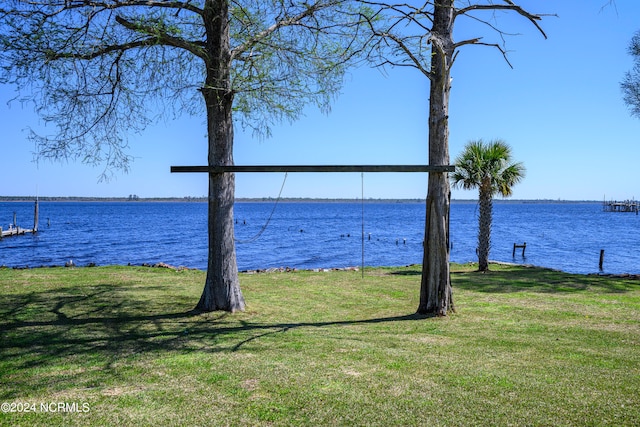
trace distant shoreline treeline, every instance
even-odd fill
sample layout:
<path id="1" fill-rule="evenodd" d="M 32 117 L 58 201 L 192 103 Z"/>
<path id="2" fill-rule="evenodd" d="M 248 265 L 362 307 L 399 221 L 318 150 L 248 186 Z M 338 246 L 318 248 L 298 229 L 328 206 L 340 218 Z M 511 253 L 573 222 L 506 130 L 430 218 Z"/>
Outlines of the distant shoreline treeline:
<path id="1" fill-rule="evenodd" d="M 149 198 L 137 197 L 133 198 L 129 197 L 111 197 L 47 196 L 39 196 L 38 200 L 42 202 L 128 202 L 132 203 L 149 202 L 207 202 L 207 197 L 153 197 Z M 360 203 L 361 199 L 325 198 L 281 198 L 278 202 L 291 203 Z M 521 204 L 534 203 L 601 203 L 601 201 L 589 200 L 563 200 L 541 199 L 495 199 L 493 203 L 517 203 Z M 424 203 L 426 199 L 379 199 L 369 198 L 364 200 L 365 203 Z M 0 196 L 0 202 L 28 202 L 36 200 L 36 196 Z M 271 197 L 266 197 L 262 198 L 237 198 L 236 202 L 250 203 L 269 202 L 274 202 L 278 199 Z M 477 203 L 477 199 L 452 199 L 451 203 Z"/>

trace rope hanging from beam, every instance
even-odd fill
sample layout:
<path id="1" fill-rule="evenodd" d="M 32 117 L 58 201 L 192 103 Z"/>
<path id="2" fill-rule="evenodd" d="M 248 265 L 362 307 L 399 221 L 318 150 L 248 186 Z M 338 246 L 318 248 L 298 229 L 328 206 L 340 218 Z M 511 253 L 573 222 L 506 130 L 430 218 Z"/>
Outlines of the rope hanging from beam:
<path id="1" fill-rule="evenodd" d="M 365 228 L 364 221 L 365 217 L 364 206 L 364 172 L 361 172 L 361 231 L 361 255 L 362 259 L 361 266 L 361 276 L 364 280 L 365 255 Z"/>
<path id="2" fill-rule="evenodd" d="M 262 228 L 261 228 L 257 234 L 249 239 L 242 240 L 235 238 L 233 239 L 238 243 L 243 244 L 248 243 L 252 243 L 260 238 L 261 236 L 266 230 L 275 212 L 277 206 L 281 198 L 281 197 L 286 181 L 288 173 L 285 173 L 283 181 L 277 198 L 274 204 L 270 214 Z"/>

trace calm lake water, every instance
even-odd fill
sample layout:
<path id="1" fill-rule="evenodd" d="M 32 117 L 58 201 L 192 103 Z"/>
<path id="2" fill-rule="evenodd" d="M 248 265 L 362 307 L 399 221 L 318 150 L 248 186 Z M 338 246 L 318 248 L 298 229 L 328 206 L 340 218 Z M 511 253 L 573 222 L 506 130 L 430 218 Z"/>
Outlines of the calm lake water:
<path id="1" fill-rule="evenodd" d="M 207 207 L 206 203 L 156 202 L 40 202 L 40 232 L 35 235 L 18 236 L 0 240 L 0 265 L 12 267 L 61 265 L 70 260 L 81 266 L 93 263 L 97 265 L 154 263 L 161 262 L 206 270 L 207 254 Z M 494 206 L 491 260 L 538 265 L 575 273 L 597 273 L 600 250 L 605 249 L 604 273 L 640 273 L 640 217 L 633 213 L 603 213 L 601 203 L 557 203 L 497 202 Z M 248 243 L 263 227 L 273 207 L 273 202 L 259 203 L 237 203 L 235 207 L 238 268 L 244 270 L 286 267 L 303 269 L 360 266 L 362 258 L 362 205 L 358 203 L 279 203 L 265 232 L 256 240 Z M 425 210 L 424 203 L 365 203 L 364 208 L 365 266 L 394 266 L 421 263 Z M 453 201 L 451 208 L 451 261 L 460 263 L 476 261 L 478 205 Z M 6 229 L 16 213 L 18 225 L 29 229 L 33 223 L 33 203 L 2 203 L 0 207 L 0 226 Z M 527 242 L 526 258 L 521 257 L 521 249 L 512 258 L 513 244 Z"/>

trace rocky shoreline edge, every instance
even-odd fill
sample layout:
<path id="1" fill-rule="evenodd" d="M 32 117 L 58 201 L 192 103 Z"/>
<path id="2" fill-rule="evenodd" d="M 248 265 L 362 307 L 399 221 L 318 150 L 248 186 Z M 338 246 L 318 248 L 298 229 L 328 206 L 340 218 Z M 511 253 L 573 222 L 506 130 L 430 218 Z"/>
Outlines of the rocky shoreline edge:
<path id="1" fill-rule="evenodd" d="M 256 274 L 288 273 L 301 271 L 316 272 L 347 271 L 360 271 L 361 267 L 310 268 L 306 269 L 305 268 L 285 267 L 274 267 L 263 269 L 239 270 L 238 273 L 251 275 Z M 89 263 L 83 266 L 77 265 L 71 260 L 63 265 L 52 265 L 30 266 L 26 265 L 9 267 L 5 265 L 0 265 L 0 270 L 12 269 L 15 270 L 24 270 L 42 268 L 55 268 L 59 267 L 74 268 L 92 268 L 98 266 L 94 263 Z M 128 264 L 125 266 L 134 267 L 161 268 L 176 271 L 198 270 L 200 269 L 183 266 L 176 266 L 161 262 L 157 263 Z M 578 274 L 585 276 L 595 276 L 607 278 L 612 278 L 636 280 L 640 280 L 640 274 L 623 273 L 617 274 L 599 272 L 599 273 Z M 564 273 L 563 271 L 529 264 L 520 264 L 496 261 L 491 261 L 488 263 L 492 264 L 541 269 L 557 272 Z M 418 264 L 412 264 L 397 267 L 408 267 L 419 266 Z M 565 273 L 569 275 L 574 273 Z"/>
<path id="2" fill-rule="evenodd" d="M 360 271 L 359 267 L 325 268 L 302 269 L 287 267 L 274 267 L 265 269 L 243 270 L 237 271 L 242 274 L 257 274 L 280 273 L 303 271 L 319 272 L 340 271 Z M 23 270 L 42 268 L 58 268 L 62 267 L 69 268 L 92 268 L 97 267 L 97 264 L 91 263 L 81 266 L 70 260 L 63 265 L 52 265 L 30 266 L 26 265 L 9 267 L 5 265 L 0 265 L 0 270 L 4 269 Z M 161 262 L 159 263 L 144 263 L 135 265 L 130 263 L 125 266 L 132 267 L 137 267 L 156 268 L 167 269 L 175 271 L 198 270 L 197 268 L 192 268 L 184 266 L 176 266 Z"/>

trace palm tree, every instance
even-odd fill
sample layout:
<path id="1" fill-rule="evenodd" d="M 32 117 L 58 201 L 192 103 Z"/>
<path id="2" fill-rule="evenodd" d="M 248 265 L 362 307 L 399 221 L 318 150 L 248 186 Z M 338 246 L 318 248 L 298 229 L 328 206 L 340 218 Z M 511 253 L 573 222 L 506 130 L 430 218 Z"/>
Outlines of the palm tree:
<path id="1" fill-rule="evenodd" d="M 521 181 L 525 175 L 525 169 L 522 163 L 514 163 L 511 156 L 511 148 L 502 140 L 498 139 L 485 143 L 481 140 L 471 141 L 466 145 L 464 150 L 455 160 L 456 171 L 450 176 L 454 188 L 471 189 L 479 188 L 479 205 L 480 209 L 478 239 L 478 253 L 479 271 L 487 271 L 490 246 L 490 238 L 492 219 L 492 201 L 494 196 L 498 194 L 504 197 L 512 196 L 512 186 Z"/>

